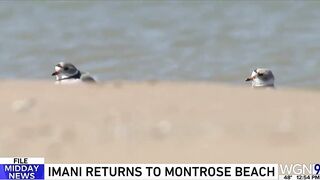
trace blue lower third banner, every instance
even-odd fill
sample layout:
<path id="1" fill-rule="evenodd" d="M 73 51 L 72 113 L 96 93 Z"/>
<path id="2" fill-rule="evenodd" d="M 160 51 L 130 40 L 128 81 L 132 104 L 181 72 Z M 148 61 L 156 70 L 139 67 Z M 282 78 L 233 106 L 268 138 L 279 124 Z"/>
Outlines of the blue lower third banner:
<path id="1" fill-rule="evenodd" d="M 101 179 L 102 180 L 320 180 L 320 164 L 249 164 L 45 164 L 44 158 L 26 157 L 0 158 L 0 180 L 19 179 L 66 180 L 87 180 L 92 179 L 97 180 Z"/>
<path id="2" fill-rule="evenodd" d="M 0 178 L 1 180 L 8 179 L 44 179 L 45 175 L 44 172 L 44 168 L 45 170 L 44 164 L 0 164 Z"/>

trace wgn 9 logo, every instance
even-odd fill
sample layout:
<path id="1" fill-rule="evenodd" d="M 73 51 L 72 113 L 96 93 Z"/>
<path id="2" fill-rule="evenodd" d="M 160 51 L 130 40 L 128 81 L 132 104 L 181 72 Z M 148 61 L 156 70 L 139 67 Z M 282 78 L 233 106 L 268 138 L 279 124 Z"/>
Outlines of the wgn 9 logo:
<path id="1" fill-rule="evenodd" d="M 291 180 L 292 179 L 296 179 L 292 177 L 295 177 L 299 180 L 320 180 L 320 164 L 308 164 L 310 165 L 302 164 L 291 164 L 287 165 L 280 165 L 280 167 L 279 169 L 281 174 L 285 176 L 284 177 L 283 179 Z"/>
<path id="2" fill-rule="evenodd" d="M 283 165 L 280 165 L 280 167 L 279 169 L 281 174 L 286 175 L 320 175 L 320 164 L 287 164 Z"/>

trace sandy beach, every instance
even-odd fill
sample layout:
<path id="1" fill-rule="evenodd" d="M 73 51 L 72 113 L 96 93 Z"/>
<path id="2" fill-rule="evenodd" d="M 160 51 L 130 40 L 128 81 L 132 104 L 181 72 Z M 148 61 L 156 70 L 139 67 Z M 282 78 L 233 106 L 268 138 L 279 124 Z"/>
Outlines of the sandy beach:
<path id="1" fill-rule="evenodd" d="M 278 89 L 274 90 L 254 90 L 249 87 L 240 87 L 202 82 L 109 82 L 94 86 L 60 86 L 54 85 L 50 82 L 24 81 L 2 81 L 0 87 L 1 96 L 0 107 L 1 121 L 0 132 L 0 155 L 4 157 L 9 156 L 20 156 L 45 157 L 47 163 L 286 163 L 301 162 L 305 163 L 314 162 L 320 147 L 318 142 L 320 121 L 318 116 L 320 104 L 320 92 L 307 90 Z"/>

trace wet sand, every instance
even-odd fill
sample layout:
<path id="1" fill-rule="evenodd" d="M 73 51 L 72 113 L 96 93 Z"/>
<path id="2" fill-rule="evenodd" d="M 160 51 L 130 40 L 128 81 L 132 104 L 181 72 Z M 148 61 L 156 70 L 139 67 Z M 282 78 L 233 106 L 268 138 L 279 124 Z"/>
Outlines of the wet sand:
<path id="1" fill-rule="evenodd" d="M 1 100 L 0 105 L 1 122 L 0 131 L 0 156 L 20 156 L 45 157 L 47 163 L 272 163 L 315 162 L 320 147 L 318 142 L 320 122 L 319 114 L 320 100 L 320 91 L 282 89 L 272 90 L 254 90 L 248 87 L 240 87 L 207 83 L 181 82 L 111 82 L 94 86 L 58 86 L 48 82 L 22 81 L 2 81 L 0 85 Z"/>

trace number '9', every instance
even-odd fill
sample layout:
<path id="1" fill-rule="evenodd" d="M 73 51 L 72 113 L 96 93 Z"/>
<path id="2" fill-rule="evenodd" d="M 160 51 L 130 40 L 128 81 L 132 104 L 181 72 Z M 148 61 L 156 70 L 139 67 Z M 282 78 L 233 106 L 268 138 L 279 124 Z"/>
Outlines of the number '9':
<path id="1" fill-rule="evenodd" d="M 315 164 L 314 167 L 315 170 L 317 175 L 320 173 L 320 164 Z"/>

